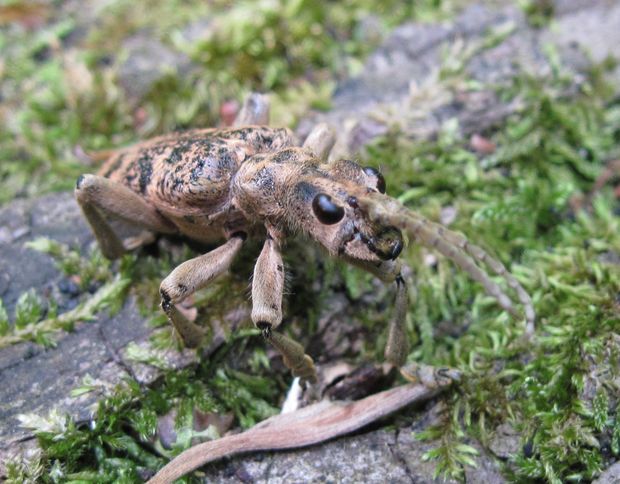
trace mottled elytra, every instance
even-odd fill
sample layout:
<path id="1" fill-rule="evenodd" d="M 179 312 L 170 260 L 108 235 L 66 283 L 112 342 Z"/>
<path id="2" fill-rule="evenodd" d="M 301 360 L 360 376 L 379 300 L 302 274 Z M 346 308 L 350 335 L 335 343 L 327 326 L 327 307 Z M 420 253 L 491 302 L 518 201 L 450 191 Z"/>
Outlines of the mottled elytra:
<path id="1" fill-rule="evenodd" d="M 319 221 L 324 224 L 331 225 L 339 222 L 344 216 L 344 208 L 333 203 L 330 196 L 321 192 L 313 199 L 312 206 L 313 211 Z"/>
<path id="2" fill-rule="evenodd" d="M 281 323 L 285 273 L 281 250 L 287 238 L 303 235 L 326 249 L 328 253 L 373 274 L 383 281 L 394 285 L 396 298 L 388 328 L 385 357 L 407 377 L 433 387 L 459 377 L 457 372 L 449 369 L 405 364 L 408 351 L 405 322 L 408 306 L 408 291 L 398 258 L 403 248 L 403 231 L 416 242 L 435 249 L 467 271 L 507 311 L 517 315 L 512 300 L 481 266 L 485 265 L 502 278 L 524 306 L 528 332 L 532 330 L 535 317 L 530 298 L 518 282 L 501 264 L 462 236 L 425 219 L 385 194 L 385 178 L 373 167 L 364 168 L 350 160 L 330 160 L 329 155 L 335 141 L 334 131 L 325 124 L 317 125 L 300 147 L 290 129 L 268 127 L 268 103 L 264 96 L 250 95 L 233 127 L 223 129 L 200 129 L 161 136 L 114 152 L 97 174 L 83 174 L 78 180 L 75 191 L 77 200 L 105 256 L 115 258 L 154 239 L 156 234 L 179 234 L 204 243 L 221 245 L 176 267 L 160 284 L 161 306 L 187 346 L 197 347 L 206 333 L 202 326 L 186 318 L 177 305 L 227 270 L 248 238 L 259 238 L 265 242 L 255 265 L 252 281 L 252 322 L 260 328 L 265 339 L 281 353 L 285 364 L 295 375 L 312 382 L 317 379 L 315 366 L 300 344 L 275 330 Z M 114 216 L 142 229 L 138 236 L 120 239 L 108 220 Z"/>

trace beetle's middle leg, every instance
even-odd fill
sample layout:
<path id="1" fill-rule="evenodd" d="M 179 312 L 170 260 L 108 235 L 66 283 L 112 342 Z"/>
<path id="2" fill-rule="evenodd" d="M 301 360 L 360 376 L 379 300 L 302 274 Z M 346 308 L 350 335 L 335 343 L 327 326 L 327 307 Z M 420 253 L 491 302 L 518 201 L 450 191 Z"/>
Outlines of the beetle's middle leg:
<path id="1" fill-rule="evenodd" d="M 189 260 L 176 267 L 162 282 L 160 286 L 161 302 L 162 308 L 183 340 L 186 346 L 194 348 L 199 345 L 204 335 L 204 330 L 185 317 L 175 306 L 199 289 L 203 288 L 219 275 L 226 271 L 230 266 L 235 256 L 239 252 L 246 234 L 240 233 L 234 235 L 223 245 L 205 254 Z"/>
<path id="2" fill-rule="evenodd" d="M 321 161 L 326 162 L 330 152 L 336 141 L 335 131 L 327 123 L 320 123 L 313 128 L 304 142 L 302 147 L 311 150 Z"/>
<path id="3" fill-rule="evenodd" d="M 302 345 L 281 333 L 272 330 L 282 322 L 282 300 L 284 285 L 284 267 L 278 243 L 269 236 L 264 245 L 261 253 L 256 263 L 252 283 L 252 320 L 257 327 L 262 330 L 264 338 L 282 354 L 285 365 L 292 371 L 293 375 L 312 382 L 317 380 L 316 371 L 311 357 L 306 354 Z"/>

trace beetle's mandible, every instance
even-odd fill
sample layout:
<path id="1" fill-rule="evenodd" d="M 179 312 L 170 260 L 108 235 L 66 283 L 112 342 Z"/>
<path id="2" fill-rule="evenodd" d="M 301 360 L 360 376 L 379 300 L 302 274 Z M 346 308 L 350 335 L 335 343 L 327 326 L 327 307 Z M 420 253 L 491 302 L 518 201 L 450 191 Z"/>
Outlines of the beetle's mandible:
<path id="1" fill-rule="evenodd" d="M 160 284 L 161 306 L 187 346 L 199 346 L 204 329 L 189 320 L 177 309 L 176 305 L 226 271 L 248 237 L 261 237 L 266 241 L 255 266 L 252 284 L 252 320 L 271 344 L 282 354 L 285 364 L 297 376 L 309 381 L 316 381 L 316 368 L 300 344 L 274 329 L 281 323 L 284 274 L 281 248 L 286 238 L 301 233 L 323 246 L 329 253 L 369 272 L 396 288 L 395 308 L 389 327 L 385 358 L 400 369 L 405 377 L 433 387 L 459 377 L 456 370 L 415 365 L 404 366 L 408 350 L 405 328 L 408 293 L 398 257 L 403 248 L 403 231 L 419 243 L 434 248 L 468 272 L 508 313 L 517 314 L 511 299 L 482 267 L 485 263 L 492 272 L 502 277 L 524 307 L 527 331 L 532 332 L 535 316 L 530 297 L 503 265 L 460 235 L 421 217 L 385 194 L 385 181 L 378 171 L 345 159 L 331 161 L 328 157 L 336 137 L 326 124 L 317 125 L 300 148 L 290 129 L 268 127 L 268 102 L 264 96 L 253 94 L 246 100 L 233 128 L 195 130 L 163 136 L 117 151 L 106 161 L 98 175 L 87 174 L 79 177 L 75 190 L 76 198 L 105 256 L 112 259 L 153 240 L 155 234 L 181 234 L 201 242 L 225 241 L 220 247 L 177 266 Z M 140 236 L 121 240 L 107 220 L 116 217 L 144 229 Z"/>

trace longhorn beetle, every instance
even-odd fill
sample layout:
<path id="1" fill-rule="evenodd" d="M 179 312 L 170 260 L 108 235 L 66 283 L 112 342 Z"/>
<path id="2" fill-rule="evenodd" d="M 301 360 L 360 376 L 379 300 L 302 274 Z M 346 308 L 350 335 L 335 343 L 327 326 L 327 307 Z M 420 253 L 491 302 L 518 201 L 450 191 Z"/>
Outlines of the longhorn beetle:
<path id="1" fill-rule="evenodd" d="M 403 248 L 403 231 L 418 243 L 435 249 L 465 270 L 508 312 L 518 315 L 511 299 L 478 264 L 486 264 L 492 272 L 502 277 L 524 307 L 528 334 L 533 330 L 535 315 L 530 297 L 515 278 L 496 260 L 461 236 L 416 214 L 385 194 L 386 184 L 381 172 L 346 159 L 329 160 L 329 154 L 336 140 L 333 131 L 325 124 L 317 125 L 300 147 L 290 129 L 267 127 L 269 106 L 265 97 L 254 93 L 246 101 L 233 126 L 225 129 L 200 129 L 161 136 L 114 152 L 105 163 L 98 175 L 86 174 L 78 178 L 75 191 L 76 198 L 105 256 L 112 259 L 153 240 L 155 234 L 181 234 L 197 241 L 209 243 L 224 241 L 217 249 L 182 263 L 160 283 L 161 306 L 187 346 L 197 347 L 205 331 L 181 314 L 176 305 L 226 271 L 248 237 L 265 239 L 254 269 L 251 319 L 266 339 L 281 353 L 285 364 L 293 374 L 311 382 L 317 379 L 313 361 L 300 344 L 276 330 L 282 319 L 282 301 L 285 273 L 280 249 L 286 238 L 302 233 L 322 246 L 332 255 L 369 272 L 396 288 L 395 310 L 389 326 L 385 357 L 409 379 L 416 379 L 429 386 L 459 378 L 459 373 L 453 369 L 416 365 L 404 366 L 408 350 L 405 327 L 408 292 L 398 258 Z M 121 240 L 107 220 L 116 217 L 144 229 L 141 235 Z"/>

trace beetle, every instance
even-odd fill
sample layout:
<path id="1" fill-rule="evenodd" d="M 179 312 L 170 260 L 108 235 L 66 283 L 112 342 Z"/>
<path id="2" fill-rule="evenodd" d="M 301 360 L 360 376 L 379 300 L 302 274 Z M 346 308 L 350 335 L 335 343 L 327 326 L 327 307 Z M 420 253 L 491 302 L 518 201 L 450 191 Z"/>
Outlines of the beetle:
<path id="1" fill-rule="evenodd" d="M 385 194 L 385 180 L 379 171 L 347 159 L 330 160 L 329 155 L 335 143 L 335 133 L 325 124 L 316 125 L 301 147 L 290 129 L 267 127 L 269 105 L 266 96 L 252 94 L 246 100 L 233 126 L 221 129 L 199 129 L 165 135 L 113 152 L 97 174 L 84 174 L 76 182 L 75 196 L 105 256 L 113 259 L 154 239 L 155 234 L 181 234 L 196 241 L 208 243 L 224 241 L 218 248 L 178 265 L 160 284 L 161 306 L 187 347 L 197 347 L 201 341 L 205 330 L 184 316 L 176 305 L 226 271 L 248 237 L 265 239 L 255 266 L 252 282 L 252 322 L 281 354 L 284 362 L 294 375 L 310 382 L 316 381 L 316 370 L 313 361 L 300 344 L 276 330 L 282 319 L 282 302 L 285 274 L 281 251 L 285 239 L 301 233 L 318 243 L 331 255 L 363 269 L 396 287 L 395 310 L 389 325 L 385 356 L 387 361 L 400 368 L 406 378 L 434 386 L 460 377 L 456 370 L 418 365 L 404 366 L 408 350 L 405 329 L 408 292 L 399 257 L 404 245 L 404 232 L 423 245 L 434 248 L 464 269 L 508 312 L 518 315 L 511 299 L 478 264 L 484 264 L 505 280 L 525 309 L 526 331 L 531 333 L 535 317 L 532 301 L 524 289 L 502 264 L 460 235 L 425 219 Z M 142 228 L 140 235 L 122 240 L 108 221 L 115 217 Z"/>

